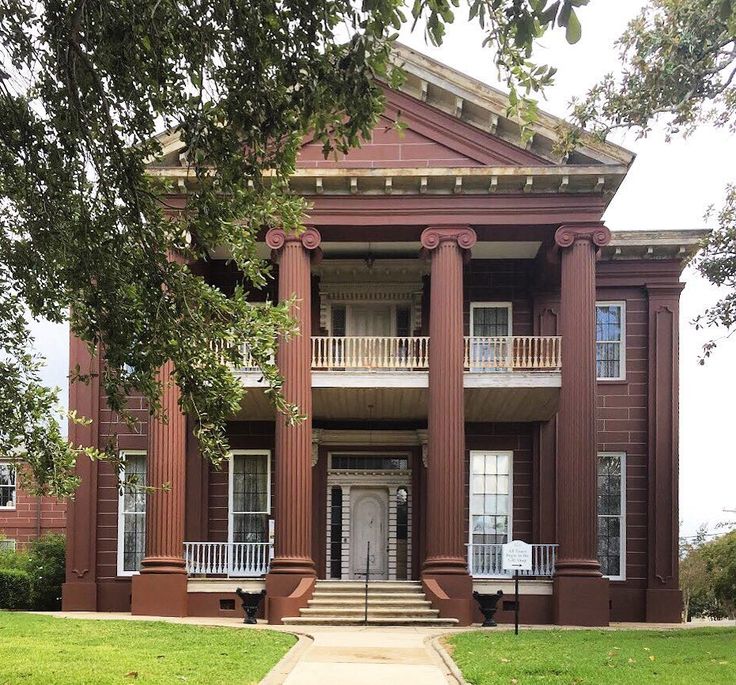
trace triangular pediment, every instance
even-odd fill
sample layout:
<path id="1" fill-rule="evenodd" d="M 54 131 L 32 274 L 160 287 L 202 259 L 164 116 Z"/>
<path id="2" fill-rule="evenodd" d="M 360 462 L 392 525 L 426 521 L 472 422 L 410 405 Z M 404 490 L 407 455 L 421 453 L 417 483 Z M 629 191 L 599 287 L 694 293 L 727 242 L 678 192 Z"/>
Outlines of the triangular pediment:
<path id="1" fill-rule="evenodd" d="M 490 134 L 480 131 L 470 125 L 403 93 L 385 89 L 386 104 L 383 115 L 369 138 L 346 155 L 332 153 L 325 158 L 321 142 L 306 138 L 296 165 L 301 168 L 442 168 L 496 166 L 537 166 L 551 164 L 548 160 Z"/>

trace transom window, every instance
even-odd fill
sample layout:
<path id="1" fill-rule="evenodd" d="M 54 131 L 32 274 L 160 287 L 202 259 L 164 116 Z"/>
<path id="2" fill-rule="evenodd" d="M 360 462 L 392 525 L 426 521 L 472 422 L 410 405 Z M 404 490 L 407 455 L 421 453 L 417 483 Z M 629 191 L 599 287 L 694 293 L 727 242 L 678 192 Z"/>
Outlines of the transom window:
<path id="1" fill-rule="evenodd" d="M 598 557 L 603 575 L 613 579 L 625 579 L 625 538 L 626 534 L 625 519 L 625 453 L 599 453 L 598 458 Z"/>
<path id="2" fill-rule="evenodd" d="M 364 453 L 357 453 L 347 454 L 331 454 L 331 470 L 354 470 L 369 471 L 384 470 L 388 471 L 395 470 L 406 470 L 409 468 L 408 457 L 403 455 L 368 454 Z"/>
<path id="3" fill-rule="evenodd" d="M 470 496 L 470 520 L 471 544 L 502 544 L 508 542 L 511 538 L 512 508 L 512 472 L 513 452 L 489 452 L 471 451 Z"/>
<path id="4" fill-rule="evenodd" d="M 598 302 L 596 306 L 596 358 L 597 378 L 604 380 L 621 380 L 625 378 L 625 302 Z"/>
<path id="5" fill-rule="evenodd" d="M 139 571 L 145 552 L 146 488 L 146 454 L 142 452 L 129 452 L 122 455 L 122 467 L 120 476 L 121 484 L 121 491 L 119 497 L 118 530 L 118 575 L 130 575 Z"/>
<path id="6" fill-rule="evenodd" d="M 232 453 L 230 469 L 230 542 L 258 543 L 269 542 L 270 488 L 270 453 L 262 451 L 238 451 Z"/>
<path id="7" fill-rule="evenodd" d="M 16 474 L 14 466 L 6 462 L 0 462 L 0 508 L 11 509 L 15 509 L 16 499 Z"/>

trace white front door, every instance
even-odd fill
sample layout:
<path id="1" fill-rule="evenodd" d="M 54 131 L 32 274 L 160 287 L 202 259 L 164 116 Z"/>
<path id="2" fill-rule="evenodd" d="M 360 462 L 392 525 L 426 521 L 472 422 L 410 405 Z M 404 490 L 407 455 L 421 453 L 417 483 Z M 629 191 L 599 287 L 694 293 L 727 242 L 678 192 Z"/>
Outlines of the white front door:
<path id="1" fill-rule="evenodd" d="M 388 579 L 387 559 L 387 545 L 388 493 L 386 489 L 374 488 L 360 488 L 352 487 L 351 492 L 351 548 L 350 553 L 352 578 L 365 578 L 367 564 L 371 579 Z"/>

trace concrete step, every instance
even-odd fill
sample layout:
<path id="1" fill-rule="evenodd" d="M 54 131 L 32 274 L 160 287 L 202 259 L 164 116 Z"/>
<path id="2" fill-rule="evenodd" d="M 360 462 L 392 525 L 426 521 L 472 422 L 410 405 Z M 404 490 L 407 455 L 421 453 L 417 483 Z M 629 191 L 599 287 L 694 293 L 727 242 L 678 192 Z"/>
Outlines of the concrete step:
<path id="1" fill-rule="evenodd" d="M 368 596 L 370 601 L 380 601 L 384 600 L 399 601 L 413 601 L 419 599 L 424 599 L 424 593 L 420 591 L 414 592 L 397 592 L 369 591 Z M 314 597 L 329 599 L 334 599 L 357 600 L 364 601 L 365 597 L 365 593 L 352 591 L 343 592 L 325 591 L 319 590 L 314 593 Z"/>
<path id="2" fill-rule="evenodd" d="M 407 626 L 440 627 L 454 626 L 458 624 L 457 618 L 435 618 L 413 617 L 404 618 L 394 617 L 377 617 L 368 615 L 368 625 L 379 626 Z M 285 625 L 332 625 L 352 626 L 364 625 L 364 619 L 360 617 L 337 617 L 302 616 L 298 617 L 287 617 L 282 620 Z"/>
<path id="3" fill-rule="evenodd" d="M 425 608 L 412 609 L 406 608 L 368 608 L 368 616 L 392 618 L 423 617 L 433 618 L 439 616 L 439 611 Z M 346 617 L 364 617 L 364 608 L 324 607 L 307 607 L 301 609 L 300 616 Z"/>
<path id="4" fill-rule="evenodd" d="M 368 596 L 368 606 L 395 607 L 418 607 L 425 606 L 429 607 L 431 603 L 421 595 L 410 598 L 377 598 Z M 322 595 L 317 595 L 309 600 L 309 606 L 365 606 L 365 598 L 360 597 L 356 598 L 348 597 L 344 598 L 339 596 L 335 597 L 325 597 Z"/>
<path id="5" fill-rule="evenodd" d="M 412 581 L 370 581 L 368 584 L 368 593 L 376 591 L 390 593 L 423 593 L 421 583 Z M 365 592 L 365 583 L 360 581 L 320 581 L 318 580 L 315 585 L 315 592 L 321 591 L 334 592 Z"/>

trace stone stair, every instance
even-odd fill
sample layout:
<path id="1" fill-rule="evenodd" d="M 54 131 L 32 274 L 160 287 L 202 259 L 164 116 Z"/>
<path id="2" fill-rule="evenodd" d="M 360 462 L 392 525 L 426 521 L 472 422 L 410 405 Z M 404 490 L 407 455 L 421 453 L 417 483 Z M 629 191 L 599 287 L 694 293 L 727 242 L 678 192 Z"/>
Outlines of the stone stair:
<path id="1" fill-rule="evenodd" d="M 440 618 L 437 610 L 431 608 L 430 602 L 426 598 L 419 581 L 368 581 L 368 624 L 388 626 L 393 625 L 410 626 L 452 626 L 457 624 L 457 620 L 452 618 Z M 317 580 L 313 597 L 309 601 L 308 606 L 300 610 L 300 616 L 283 618 L 283 623 L 289 625 L 365 625 L 365 583 L 361 581 Z"/>

